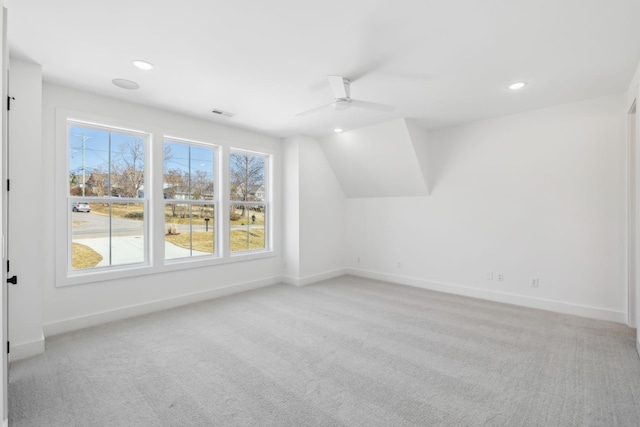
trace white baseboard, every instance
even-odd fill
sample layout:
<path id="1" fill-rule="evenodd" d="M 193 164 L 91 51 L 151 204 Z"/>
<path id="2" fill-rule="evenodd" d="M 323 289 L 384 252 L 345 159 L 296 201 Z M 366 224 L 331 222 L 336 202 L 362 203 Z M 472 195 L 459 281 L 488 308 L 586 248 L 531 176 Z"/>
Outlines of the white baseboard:
<path id="1" fill-rule="evenodd" d="M 330 279 L 341 276 L 347 274 L 347 269 L 340 269 L 299 278 L 288 276 L 282 276 L 282 282 L 286 284 L 297 286 L 303 286 L 325 280 Z"/>
<path id="2" fill-rule="evenodd" d="M 281 277 L 277 276 L 264 279 L 236 284 L 214 289 L 144 303 L 67 319 L 59 321 L 47 323 L 43 325 L 44 335 L 46 337 L 118 320 L 172 308 L 193 303 L 221 297 L 241 292 L 281 283 Z"/>
<path id="3" fill-rule="evenodd" d="M 38 355 L 45 352 L 45 338 L 43 334 L 39 339 L 33 341 L 22 343 L 15 343 L 11 342 L 10 349 L 10 361 L 12 362 Z"/>
<path id="4" fill-rule="evenodd" d="M 475 288 L 454 284 L 400 276 L 360 269 L 350 268 L 346 271 L 352 275 L 411 286 L 431 290 L 465 296 L 516 305 L 595 319 L 611 321 L 626 324 L 628 315 L 624 312 L 614 311 L 606 309 L 526 296 L 518 295 L 483 289 Z"/>

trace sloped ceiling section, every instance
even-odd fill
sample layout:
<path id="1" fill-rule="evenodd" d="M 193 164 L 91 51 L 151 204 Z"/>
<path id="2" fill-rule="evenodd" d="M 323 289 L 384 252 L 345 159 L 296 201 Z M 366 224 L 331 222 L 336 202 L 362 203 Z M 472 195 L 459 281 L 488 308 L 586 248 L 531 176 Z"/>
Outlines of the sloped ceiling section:
<path id="1" fill-rule="evenodd" d="M 399 119 L 328 136 L 320 140 L 324 152 L 347 198 L 399 197 L 428 195 L 427 132 L 416 125 L 410 119 Z"/>

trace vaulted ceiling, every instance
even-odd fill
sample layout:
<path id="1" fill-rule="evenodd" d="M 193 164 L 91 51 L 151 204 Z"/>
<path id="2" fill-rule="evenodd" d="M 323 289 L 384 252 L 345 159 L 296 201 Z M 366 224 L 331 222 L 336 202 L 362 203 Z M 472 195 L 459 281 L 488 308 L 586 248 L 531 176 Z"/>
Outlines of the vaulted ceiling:
<path id="1" fill-rule="evenodd" d="M 447 2 L 431 0 L 343 0 L 305 1 L 287 0 L 224 2 L 217 0 L 120 0 L 100 1 L 74 0 L 4 0 L 8 11 L 8 39 L 11 56 L 41 64 L 45 81 L 55 83 L 205 119 L 256 130 L 278 136 L 301 134 L 324 136 L 338 126 L 347 130 L 402 117 L 412 118 L 424 128 L 433 128 L 625 91 L 640 58 L 640 0 L 538 0 L 530 3 L 510 0 L 460 0 Z M 333 95 L 326 76 L 339 75 L 352 80 L 351 97 L 394 106 L 394 111 L 384 112 L 350 108 L 342 112 L 329 109 L 302 118 L 295 114 L 333 101 Z M 139 90 L 125 90 L 111 84 L 116 77 L 138 82 Z M 142 72 L 131 64 L 137 58 L 153 63 L 156 69 Z M 514 81 L 527 81 L 527 86 L 516 93 L 505 88 Z M 212 108 L 235 113 L 233 119 L 213 115 Z"/>

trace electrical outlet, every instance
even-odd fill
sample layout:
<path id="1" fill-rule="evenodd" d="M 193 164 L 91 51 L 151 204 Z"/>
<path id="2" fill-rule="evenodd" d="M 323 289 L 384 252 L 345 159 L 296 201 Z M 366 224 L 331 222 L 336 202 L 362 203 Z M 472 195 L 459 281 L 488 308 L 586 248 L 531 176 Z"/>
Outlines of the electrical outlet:
<path id="1" fill-rule="evenodd" d="M 360 256 L 357 256 L 357 263 L 360 263 L 361 259 L 360 260 Z"/>
<path id="2" fill-rule="evenodd" d="M 497 281 L 504 281 L 504 276 L 502 272 L 498 272 L 500 273 L 497 273 Z"/>
<path id="3" fill-rule="evenodd" d="M 398 261 L 397 264 L 397 268 L 400 269 L 402 268 L 402 261 Z"/>
<path id="4" fill-rule="evenodd" d="M 492 272 L 488 272 L 487 275 L 487 280 L 493 280 L 494 278 L 494 273 Z"/>
<path id="5" fill-rule="evenodd" d="M 530 282 L 530 286 L 535 288 L 539 287 L 539 278 L 537 277 L 531 277 Z"/>

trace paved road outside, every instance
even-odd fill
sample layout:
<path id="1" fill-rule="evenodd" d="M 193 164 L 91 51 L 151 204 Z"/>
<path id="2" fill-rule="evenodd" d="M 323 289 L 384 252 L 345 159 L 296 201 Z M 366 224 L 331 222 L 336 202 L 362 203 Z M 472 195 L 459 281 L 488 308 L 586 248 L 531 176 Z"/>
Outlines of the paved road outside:
<path id="1" fill-rule="evenodd" d="M 73 242 L 87 246 L 101 255 L 104 259 L 95 266 L 108 266 L 111 252 L 111 265 L 120 265 L 144 262 L 144 252 L 143 221 L 112 217 L 113 232 L 110 246 L 109 231 L 109 217 L 105 215 L 75 212 L 72 215 L 73 225 Z M 169 259 L 182 258 L 191 256 L 210 255 L 210 253 L 190 250 L 165 241 L 165 257 Z M 178 232 L 189 232 L 188 225 L 178 225 Z M 200 226 L 193 229 L 201 228 L 204 232 L 205 226 Z"/>
<path id="2" fill-rule="evenodd" d="M 104 237 L 108 237 L 109 229 L 109 217 L 105 215 L 90 213 L 72 212 L 72 233 L 75 239 L 76 236 L 84 238 Z M 143 236 L 143 221 L 114 217 L 111 218 L 112 230 L 112 236 Z"/>

